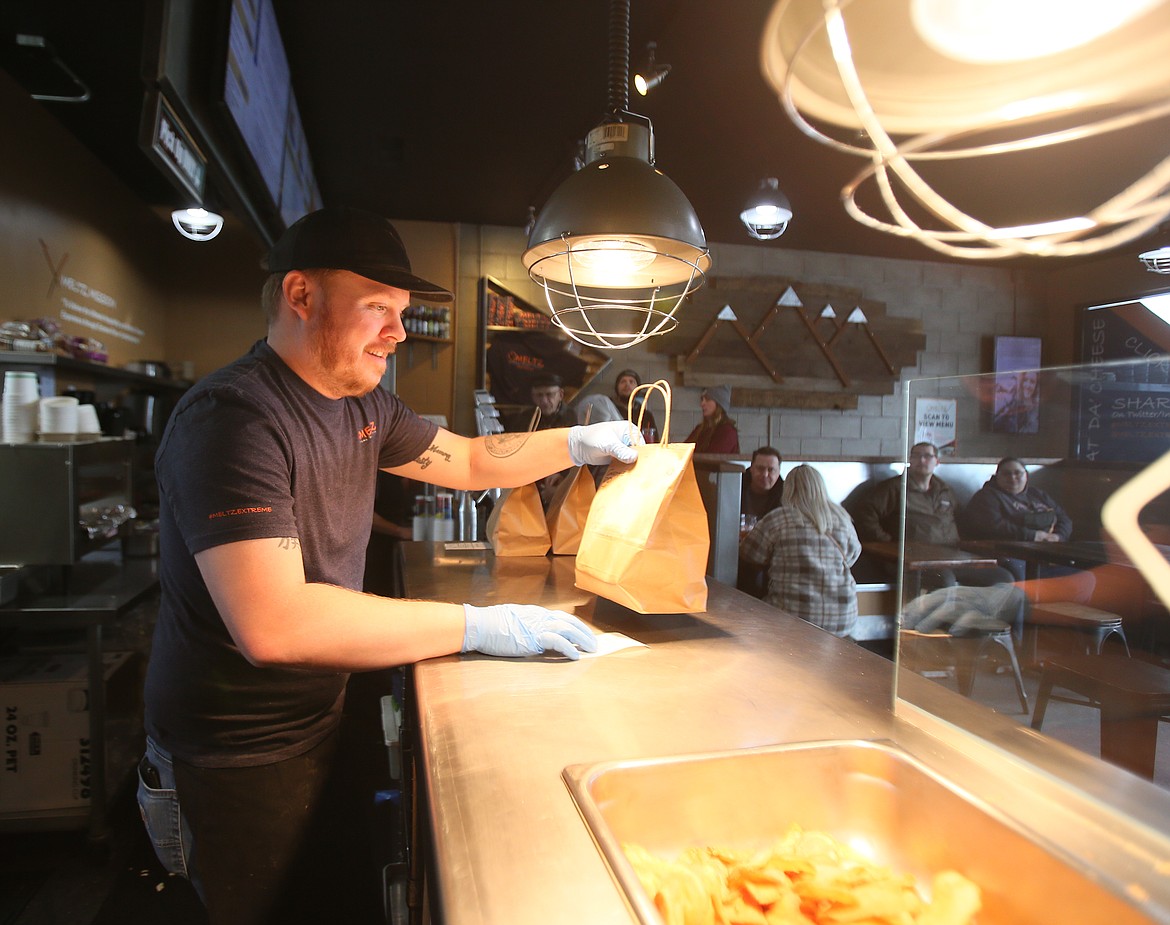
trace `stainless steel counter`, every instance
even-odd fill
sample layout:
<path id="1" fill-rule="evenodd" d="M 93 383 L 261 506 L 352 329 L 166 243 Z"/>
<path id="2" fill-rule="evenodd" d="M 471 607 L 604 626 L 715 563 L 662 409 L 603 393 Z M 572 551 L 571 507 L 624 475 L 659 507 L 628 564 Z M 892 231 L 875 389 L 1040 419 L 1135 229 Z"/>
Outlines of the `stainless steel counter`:
<path id="1" fill-rule="evenodd" d="M 574 612 L 598 631 L 619 631 L 649 645 L 575 663 L 557 659 L 506 660 L 475 655 L 428 660 L 415 666 L 420 772 L 429 798 L 429 822 L 435 861 L 429 885 L 432 909 L 446 923 L 629 923 L 634 919 L 560 778 L 566 765 L 687 754 L 828 739 L 884 739 L 898 743 L 970 789 L 987 783 L 998 801 L 1026 787 L 1022 800 L 1043 810 L 1058 831 L 1038 830 L 1071 843 L 1082 829 L 1095 840 L 1096 863 L 1112 864 L 1106 828 L 1126 837 L 1122 869 L 1108 873 L 1158 902 L 1168 827 L 1133 835 L 1106 806 L 1091 800 L 1095 824 L 1086 827 L 1082 810 L 1050 776 L 1042 775 L 1043 797 L 1036 797 L 1036 775 L 1001 755 L 994 745 L 954 739 L 954 727 L 926 716 L 920 726 L 894 712 L 892 663 L 723 585 L 711 582 L 708 613 L 644 617 L 575 588 L 570 557 L 498 559 L 483 550 L 447 551 L 442 544 L 405 543 L 408 596 L 480 604 L 514 601 L 539 604 Z M 1158 789 L 1092 761 L 1086 773 L 1101 786 L 1147 808 L 1157 827 L 1170 818 Z M 993 721 L 988 731 L 1011 736 Z"/>

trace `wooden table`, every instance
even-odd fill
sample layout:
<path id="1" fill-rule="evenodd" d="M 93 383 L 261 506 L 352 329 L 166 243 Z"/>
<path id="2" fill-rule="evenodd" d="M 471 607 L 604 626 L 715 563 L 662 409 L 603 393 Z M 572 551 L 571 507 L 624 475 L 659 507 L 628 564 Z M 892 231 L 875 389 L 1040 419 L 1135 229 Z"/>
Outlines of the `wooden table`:
<path id="1" fill-rule="evenodd" d="M 921 572 L 961 567 L 994 567 L 998 565 L 998 557 L 989 552 L 979 553 L 958 548 L 934 544 L 911 542 L 905 544 L 904 557 L 902 544 L 895 541 L 869 541 L 863 543 L 863 552 L 868 553 L 880 560 L 901 566 L 902 570 L 912 576 L 912 596 L 917 596 L 921 588 Z"/>
<path id="2" fill-rule="evenodd" d="M 1148 779 L 1153 779 L 1158 728 L 1161 717 L 1170 713 L 1170 670 L 1142 660 L 1111 654 L 1090 655 L 1070 654 L 1046 660 L 1042 671 L 1032 728 L 1041 729 L 1048 701 L 1054 700 L 1099 708 L 1101 758 Z M 1081 695 L 1084 700 L 1052 694 L 1054 687 L 1067 689 Z"/>
<path id="3" fill-rule="evenodd" d="M 963 541 L 962 548 L 975 554 L 994 554 L 1001 558 L 1013 558 L 1023 560 L 1025 564 L 1025 576 L 1028 581 L 1038 579 L 1041 565 L 1057 565 L 1086 571 L 1107 564 L 1114 564 L 1130 568 L 1135 567 L 1118 543 L 1102 541 L 1041 542 L 1008 540 Z M 1157 546 L 1163 555 L 1170 561 L 1170 546 Z"/>

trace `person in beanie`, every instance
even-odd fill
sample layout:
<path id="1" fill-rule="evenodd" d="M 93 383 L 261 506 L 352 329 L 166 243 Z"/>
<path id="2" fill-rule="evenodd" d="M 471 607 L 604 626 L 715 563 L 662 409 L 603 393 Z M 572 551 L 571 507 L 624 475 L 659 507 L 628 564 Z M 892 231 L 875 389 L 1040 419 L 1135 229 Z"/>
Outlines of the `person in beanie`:
<path id="1" fill-rule="evenodd" d="M 700 397 L 700 407 L 702 414 L 702 420 L 684 441 L 696 443 L 696 453 L 734 454 L 739 452 L 738 432 L 734 421 L 728 415 L 727 411 L 730 406 L 731 390 L 728 385 L 717 385 L 704 388 Z"/>
<path id="2" fill-rule="evenodd" d="M 382 910 L 366 872 L 369 841 L 352 825 L 362 793 L 345 778 L 354 771 L 341 746 L 342 711 L 348 675 L 461 652 L 520 657 L 550 650 L 572 659 L 597 647 L 591 629 L 567 613 L 515 603 L 486 607 L 379 597 L 361 592 L 378 470 L 455 489 L 519 486 L 569 466 L 635 460 L 637 437 L 626 422 L 473 438 L 455 435 L 418 416 L 380 385 L 389 357 L 406 338 L 401 316 L 412 300 L 452 301 L 452 293 L 413 274 L 401 237 L 386 218 L 354 209 L 324 209 L 306 215 L 287 229 L 268 253 L 263 298 L 268 334 L 240 359 L 205 377 L 184 394 L 170 418 L 157 451 L 161 596 L 145 685 L 146 754 L 139 766 L 139 803 L 156 852 L 167 869 L 188 877 L 205 903 L 211 925 L 377 920 Z"/>
<path id="3" fill-rule="evenodd" d="M 624 418 L 629 413 L 630 395 L 642 382 L 640 375 L 634 369 L 624 369 L 618 373 L 615 380 L 613 401 Z M 646 443 L 656 443 L 660 438 L 656 420 L 648 406 L 643 414 L 641 410 L 646 398 L 646 392 L 640 392 L 635 396 L 630 420 L 637 424 L 641 413 L 641 430 Z"/>

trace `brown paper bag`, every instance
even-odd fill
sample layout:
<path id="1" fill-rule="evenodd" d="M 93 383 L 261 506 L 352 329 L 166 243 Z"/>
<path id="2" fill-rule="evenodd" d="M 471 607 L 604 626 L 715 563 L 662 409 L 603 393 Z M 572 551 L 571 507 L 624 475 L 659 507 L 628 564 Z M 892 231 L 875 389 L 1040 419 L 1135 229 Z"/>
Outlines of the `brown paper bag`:
<path id="1" fill-rule="evenodd" d="M 558 484 L 550 501 L 546 515 L 552 552 L 559 555 L 572 555 L 577 553 L 587 518 L 596 490 L 593 475 L 588 467 L 575 467 Z"/>
<path id="2" fill-rule="evenodd" d="M 542 501 L 538 485 L 534 483 L 504 490 L 491 512 L 485 525 L 485 536 L 497 557 L 525 557 L 546 555 L 551 544 Z M 536 429 L 540 420 L 540 407 L 535 407 L 529 426 L 529 434 Z"/>
<path id="3" fill-rule="evenodd" d="M 534 483 L 504 490 L 488 518 L 486 525 L 486 537 L 491 544 L 496 556 L 544 556 L 549 550 L 551 543 L 547 524 L 538 489 Z"/>
<path id="4" fill-rule="evenodd" d="M 670 387 L 663 379 L 640 387 L 662 393 L 666 406 L 661 444 L 639 445 L 635 464 L 611 463 L 593 501 L 576 559 L 576 585 L 641 613 L 705 612 L 707 602 L 706 569 L 710 544 L 707 519 L 693 468 L 693 443 L 669 444 Z"/>

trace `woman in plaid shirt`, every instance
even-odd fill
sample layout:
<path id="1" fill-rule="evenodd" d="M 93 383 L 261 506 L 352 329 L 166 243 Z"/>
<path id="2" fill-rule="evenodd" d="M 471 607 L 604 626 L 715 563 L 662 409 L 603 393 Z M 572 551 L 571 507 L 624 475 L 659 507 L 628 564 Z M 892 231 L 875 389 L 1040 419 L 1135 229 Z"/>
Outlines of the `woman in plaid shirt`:
<path id="1" fill-rule="evenodd" d="M 763 517 L 741 543 L 740 558 L 767 569 L 768 590 L 764 601 L 839 636 L 850 636 L 857 617 L 856 587 L 850 568 L 860 554 L 861 546 L 849 515 L 838 505 L 829 499 L 823 478 L 813 467 L 802 465 L 792 470 L 784 483 L 781 506 Z"/>

